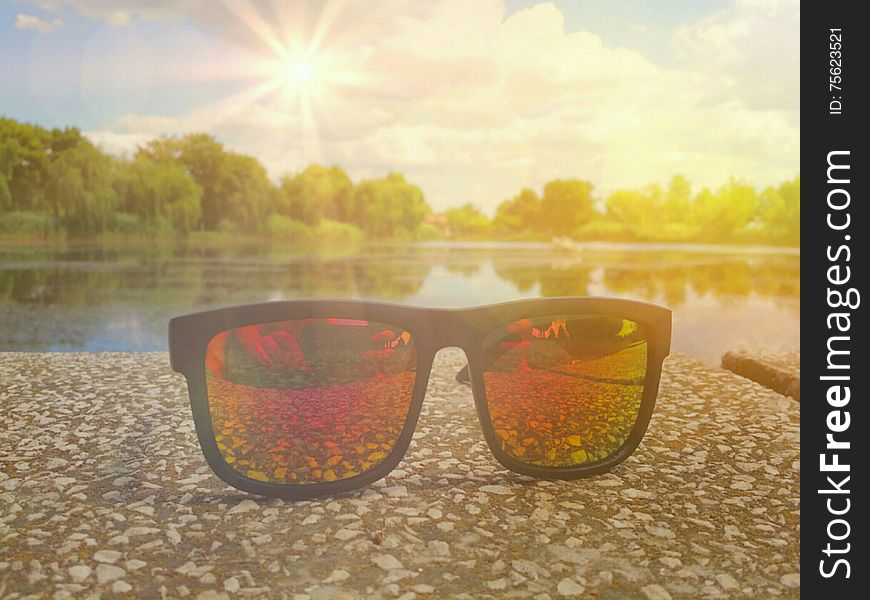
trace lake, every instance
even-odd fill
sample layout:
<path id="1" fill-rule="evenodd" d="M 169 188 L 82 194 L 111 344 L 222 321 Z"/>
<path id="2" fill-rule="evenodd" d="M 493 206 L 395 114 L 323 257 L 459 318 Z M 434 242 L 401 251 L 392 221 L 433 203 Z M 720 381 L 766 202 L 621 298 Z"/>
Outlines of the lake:
<path id="1" fill-rule="evenodd" d="M 465 306 L 538 296 L 601 295 L 641 299 L 670 306 L 674 312 L 673 349 L 717 364 L 723 352 L 738 347 L 800 350 L 800 255 L 795 251 L 761 248 L 612 244 L 587 244 L 573 251 L 535 243 L 446 243 L 369 245 L 355 249 L 292 250 L 275 245 L 233 245 L 224 249 L 180 243 L 115 245 L 95 244 L 0 246 L 0 351 L 165 351 L 167 321 L 174 315 L 220 306 L 274 300 L 318 297 L 379 299 L 433 307 Z"/>

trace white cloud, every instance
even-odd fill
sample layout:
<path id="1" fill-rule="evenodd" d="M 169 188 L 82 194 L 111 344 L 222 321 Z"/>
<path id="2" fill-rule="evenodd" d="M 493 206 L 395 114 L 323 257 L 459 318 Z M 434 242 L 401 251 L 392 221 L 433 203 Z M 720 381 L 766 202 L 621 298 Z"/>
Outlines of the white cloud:
<path id="1" fill-rule="evenodd" d="M 86 16 L 104 21 L 115 26 L 126 26 L 132 23 L 135 16 L 145 20 L 168 19 L 178 19 L 185 15 L 190 8 L 201 0 L 167 0 L 163 1 L 145 0 L 28 0 L 32 4 L 38 6 L 44 10 L 55 12 L 64 8 L 69 7 Z"/>
<path id="2" fill-rule="evenodd" d="M 676 50 L 686 63 L 694 69 L 715 76 L 721 82 L 717 94 L 739 97 L 750 108 L 788 110 L 798 110 L 800 105 L 800 17 L 799 0 L 736 0 L 726 8 L 676 30 L 674 38 Z"/>
<path id="3" fill-rule="evenodd" d="M 107 130 L 98 130 L 96 131 L 87 131 L 82 134 L 90 140 L 90 141 L 105 152 L 120 156 L 125 156 L 129 157 L 134 155 L 139 146 L 145 145 L 152 137 L 146 134 L 126 133 L 118 133 Z"/>
<path id="4" fill-rule="evenodd" d="M 336 14 L 319 3 L 287 3 L 294 13 L 276 12 L 278 4 L 267 0 L 223 1 L 235 10 L 225 10 L 216 3 L 164 2 L 159 5 L 171 16 L 180 11 L 229 42 L 226 53 L 274 55 L 262 26 L 272 31 L 274 39 L 305 42 L 317 36 L 323 15 L 331 15 L 315 56 L 325 73 L 342 82 L 322 85 L 322 93 L 312 95 L 309 110 L 285 89 L 268 94 L 231 97 L 216 107 L 204 106 L 180 117 L 132 112 L 118 122 L 119 131 L 142 136 L 208 130 L 233 149 L 257 156 L 275 176 L 314 161 L 344 166 L 355 178 L 399 170 L 421 186 L 436 209 L 472 200 L 489 211 L 523 187 L 538 187 L 555 176 L 588 179 L 604 190 L 664 181 L 681 172 L 697 185 L 719 185 L 733 175 L 762 186 L 791 177 L 799 170 L 799 80 L 795 66 L 800 7 L 780 0 L 738 0 L 724 10 L 678 30 L 674 42 L 686 58 L 682 68 L 663 68 L 634 51 L 606 46 L 593 32 L 565 32 L 562 15 L 553 4 L 541 4 L 507 17 L 501 0 L 462 1 L 392 0 L 378 4 L 347 1 Z M 160 78 L 197 78 L 206 70 L 238 70 L 227 61 L 192 48 L 185 56 L 172 57 L 155 75 L 154 88 L 166 87 Z M 117 5 L 132 13 L 149 3 L 128 0 Z M 63 0 L 93 10 L 99 0 Z M 245 58 L 252 72 L 257 69 L 252 58 Z"/>
<path id="5" fill-rule="evenodd" d="M 37 16 L 18 13 L 16 17 L 14 25 L 16 29 L 23 30 L 32 30 L 44 35 L 50 33 L 62 25 L 62 21 L 57 18 L 50 20 L 45 20 Z"/>

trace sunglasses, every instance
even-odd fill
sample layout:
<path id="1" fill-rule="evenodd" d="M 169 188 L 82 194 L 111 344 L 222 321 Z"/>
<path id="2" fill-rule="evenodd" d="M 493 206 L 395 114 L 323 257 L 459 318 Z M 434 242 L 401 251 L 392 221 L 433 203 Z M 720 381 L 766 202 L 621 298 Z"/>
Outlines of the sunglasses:
<path id="1" fill-rule="evenodd" d="M 624 460 L 639 446 L 654 408 L 663 360 L 670 352 L 671 310 L 639 301 L 606 298 L 572 297 L 525 300 L 464 309 L 431 309 L 364 301 L 284 301 L 225 308 L 176 317 L 168 324 L 171 367 L 186 377 L 198 439 L 209 465 L 223 481 L 241 490 L 266 496 L 301 499 L 355 490 L 384 477 L 399 463 L 408 448 L 420 413 L 434 356 L 440 348 L 455 346 L 465 351 L 468 364 L 455 377 L 471 386 L 484 437 L 495 458 L 508 469 L 528 476 L 567 480 L 606 472 Z"/>

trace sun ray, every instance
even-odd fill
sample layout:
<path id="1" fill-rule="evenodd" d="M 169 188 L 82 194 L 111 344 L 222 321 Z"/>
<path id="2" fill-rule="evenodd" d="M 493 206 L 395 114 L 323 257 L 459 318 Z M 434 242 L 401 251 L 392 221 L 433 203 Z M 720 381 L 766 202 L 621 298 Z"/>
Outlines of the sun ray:
<path id="1" fill-rule="evenodd" d="M 306 22 L 307 2 L 288 2 L 284 0 L 270 0 L 273 10 L 277 16 L 280 38 L 290 54 L 300 53 L 304 51 L 304 45 L 301 41 L 307 39 Z"/>
<path id="2" fill-rule="evenodd" d="M 346 0 L 328 0 L 320 14 L 316 28 L 308 45 L 307 53 L 314 54 L 318 49 L 326 34 L 346 3 Z"/>
<path id="3" fill-rule="evenodd" d="M 302 121 L 302 130 L 303 152 L 308 163 L 318 163 L 322 162 L 322 147 L 320 141 L 319 133 L 310 100 L 307 96 L 300 96 L 300 102 Z"/>
<path id="4" fill-rule="evenodd" d="M 190 115 L 190 121 L 199 129 L 206 130 L 238 113 L 281 87 L 282 81 L 269 80 L 253 87 L 246 89 L 199 108 Z"/>
<path id="5" fill-rule="evenodd" d="M 221 0 L 225 7 L 235 15 L 256 35 L 265 43 L 271 47 L 280 58 L 287 58 L 287 47 L 278 39 L 273 30 L 266 21 L 264 21 L 257 11 L 248 0 Z"/>

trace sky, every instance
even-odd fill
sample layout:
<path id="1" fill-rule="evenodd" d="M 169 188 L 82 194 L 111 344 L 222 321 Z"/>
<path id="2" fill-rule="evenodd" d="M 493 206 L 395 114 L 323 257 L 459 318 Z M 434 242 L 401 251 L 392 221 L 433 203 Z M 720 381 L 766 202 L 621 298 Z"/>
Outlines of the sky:
<path id="1" fill-rule="evenodd" d="M 49 127 L 76 126 L 106 152 L 130 156 L 139 145 L 156 136 L 206 131 L 233 150 L 258 157 L 275 181 L 312 163 L 341 166 L 356 180 L 398 171 L 420 186 L 435 210 L 472 202 L 491 215 L 498 204 L 526 186 L 537 191 L 552 178 L 579 178 L 592 182 L 600 193 L 667 181 L 680 172 L 697 186 L 717 187 L 734 177 L 761 187 L 796 177 L 799 167 L 799 0 L 564 0 L 542 3 L 532 0 L 299 0 L 0 0 L 0 115 Z"/>

